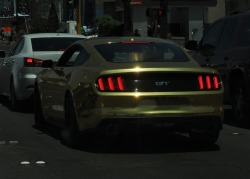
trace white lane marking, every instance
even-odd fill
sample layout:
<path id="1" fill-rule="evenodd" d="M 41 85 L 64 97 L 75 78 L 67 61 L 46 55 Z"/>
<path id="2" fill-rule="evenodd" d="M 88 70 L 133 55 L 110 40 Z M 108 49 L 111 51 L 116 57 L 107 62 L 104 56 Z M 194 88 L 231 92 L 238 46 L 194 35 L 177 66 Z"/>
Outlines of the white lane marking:
<path id="1" fill-rule="evenodd" d="M 35 163 L 41 165 L 45 164 L 45 161 L 38 161 Z"/>
<path id="2" fill-rule="evenodd" d="M 232 135 L 244 135 L 242 133 L 234 132 L 233 131 Z"/>
<path id="3" fill-rule="evenodd" d="M 24 165 L 29 165 L 31 163 L 28 161 L 23 161 L 19 164 Z"/>
<path id="4" fill-rule="evenodd" d="M 44 166 L 45 162 L 46 161 L 36 161 L 35 163 L 40 166 Z M 29 165 L 32 163 L 28 161 L 23 161 L 19 163 L 22 165 Z"/>
<path id="5" fill-rule="evenodd" d="M 18 141 L 9 141 L 9 144 L 16 145 L 14 144 L 18 144 Z"/>
<path id="6" fill-rule="evenodd" d="M 0 141 L 0 145 L 5 145 L 6 143 L 6 141 Z"/>
<path id="7" fill-rule="evenodd" d="M 0 145 L 4 145 L 8 143 L 8 144 L 15 145 L 19 143 L 18 141 L 7 141 L 9 142 L 4 141 L 0 141 Z"/>

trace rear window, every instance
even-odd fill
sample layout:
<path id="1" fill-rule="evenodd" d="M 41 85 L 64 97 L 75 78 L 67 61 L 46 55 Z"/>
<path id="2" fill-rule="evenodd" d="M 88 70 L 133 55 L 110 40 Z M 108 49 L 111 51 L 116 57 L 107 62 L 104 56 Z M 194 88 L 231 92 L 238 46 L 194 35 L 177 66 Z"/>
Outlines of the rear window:
<path id="1" fill-rule="evenodd" d="M 77 38 L 63 37 L 61 38 L 57 37 L 55 38 L 51 37 L 49 38 L 35 38 L 31 39 L 31 40 L 33 51 L 62 51 L 66 50 L 66 48 L 74 42 L 78 40 L 80 40 L 83 38 Z"/>
<path id="2" fill-rule="evenodd" d="M 139 43 L 137 42 L 133 43 L 127 42 L 129 43 L 120 43 L 102 44 L 96 45 L 94 46 L 97 51 L 104 57 L 104 59 L 110 62 L 119 63 L 128 63 L 139 62 L 184 62 L 189 61 L 189 60 L 185 54 L 184 54 L 180 48 L 172 44 L 164 43 L 151 43 L 145 42 Z"/>

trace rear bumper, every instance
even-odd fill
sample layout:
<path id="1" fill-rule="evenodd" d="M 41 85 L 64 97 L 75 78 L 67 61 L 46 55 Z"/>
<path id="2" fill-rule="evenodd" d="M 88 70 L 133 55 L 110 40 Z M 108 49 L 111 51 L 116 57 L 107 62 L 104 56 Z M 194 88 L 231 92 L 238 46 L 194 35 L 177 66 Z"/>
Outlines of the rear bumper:
<path id="1" fill-rule="evenodd" d="M 34 86 L 36 75 L 34 74 L 27 74 L 25 75 L 20 75 L 18 79 L 15 84 L 16 96 L 17 100 L 25 100 L 29 99 L 33 96 L 34 90 Z"/>
<path id="2" fill-rule="evenodd" d="M 217 116 L 207 116 L 203 117 L 181 117 L 175 118 L 171 117 L 167 118 L 110 118 L 104 119 L 100 122 L 96 128 L 88 130 L 85 130 L 91 132 L 95 131 L 103 133 L 105 135 L 116 135 L 120 133 L 124 133 L 137 132 L 145 132 L 151 130 L 165 129 L 164 130 L 164 131 L 175 132 L 187 133 L 191 131 L 203 131 L 210 130 L 214 128 L 217 128 L 222 129 L 222 123 L 223 119 L 221 117 Z"/>
<path id="3" fill-rule="evenodd" d="M 110 124 L 112 125 L 123 126 L 140 126 L 165 127 L 169 129 L 177 130 L 193 128 L 195 126 L 206 126 L 216 120 L 221 129 L 224 117 L 223 96 L 222 91 L 186 92 L 169 92 L 151 93 L 147 92 L 136 95 L 138 93 L 112 93 L 93 95 L 96 93 L 89 93 L 85 91 L 85 93 L 78 93 L 82 95 L 74 97 L 76 113 L 79 130 L 82 131 L 101 128 Z"/>

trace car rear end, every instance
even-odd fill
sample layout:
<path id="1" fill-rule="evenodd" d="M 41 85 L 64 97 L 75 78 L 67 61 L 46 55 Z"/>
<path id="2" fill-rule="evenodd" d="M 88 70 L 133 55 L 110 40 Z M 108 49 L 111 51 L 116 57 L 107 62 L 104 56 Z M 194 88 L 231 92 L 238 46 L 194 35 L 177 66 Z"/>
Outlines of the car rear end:
<path id="1" fill-rule="evenodd" d="M 91 95 L 95 102 L 95 107 L 91 108 L 89 99 L 82 102 L 79 106 L 86 106 L 86 111 L 83 110 L 79 116 L 85 116 L 89 114 L 88 119 L 84 118 L 84 121 L 80 122 L 80 129 L 99 127 L 111 133 L 124 129 L 129 126 L 142 125 L 146 125 L 158 127 L 168 127 L 177 131 L 187 131 L 196 128 L 197 130 L 209 125 L 215 125 L 222 129 L 223 111 L 223 86 L 219 74 L 214 70 L 201 68 L 179 49 L 171 45 L 143 42 L 131 42 L 130 45 L 115 43 L 113 46 L 109 45 L 105 46 L 101 45 L 95 47 L 100 54 L 106 59 L 107 63 L 103 65 L 103 69 L 95 77 L 95 96 Z M 115 55 L 110 55 L 111 51 L 104 48 L 116 49 Z M 125 45 L 126 53 L 122 50 L 118 49 Z M 139 43 L 144 47 L 138 47 Z M 159 55 L 162 51 L 163 55 Z"/>
<path id="2" fill-rule="evenodd" d="M 181 69 L 175 68 L 175 71 L 162 67 L 162 71 L 154 71 L 146 70 L 142 68 L 139 74 L 136 72 L 131 72 L 117 71 L 113 74 L 112 71 L 108 71 L 105 75 L 101 75 L 96 82 L 96 86 L 98 91 L 97 108 L 95 112 L 96 116 L 99 121 L 96 123 L 110 124 L 133 123 L 137 124 L 148 123 L 151 125 L 156 126 L 181 127 L 178 129 L 184 129 L 184 127 L 193 127 L 190 125 L 203 125 L 208 122 L 217 122 L 222 128 L 221 124 L 223 117 L 223 108 L 222 99 L 223 89 L 219 75 L 215 73 L 199 71 L 190 71 L 186 69 Z"/>

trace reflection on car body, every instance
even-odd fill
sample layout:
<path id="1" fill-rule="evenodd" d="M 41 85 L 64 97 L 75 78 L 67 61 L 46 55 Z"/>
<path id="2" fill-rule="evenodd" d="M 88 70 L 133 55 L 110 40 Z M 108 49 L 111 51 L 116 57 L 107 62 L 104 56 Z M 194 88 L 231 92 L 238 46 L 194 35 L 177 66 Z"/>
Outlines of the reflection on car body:
<path id="1" fill-rule="evenodd" d="M 51 61 L 43 61 L 42 65 L 45 69 L 40 72 L 37 77 L 35 83 L 35 123 L 37 127 L 43 127 L 46 123 L 44 122 L 50 122 L 63 127 L 62 134 L 62 139 L 64 143 L 70 146 L 76 145 L 79 133 L 86 132 L 97 132 L 102 131 L 104 134 L 111 135 L 119 134 L 121 132 L 126 132 L 129 127 L 138 124 L 149 125 L 152 127 L 168 127 L 179 132 L 188 132 L 192 140 L 207 144 L 215 143 L 222 128 L 223 112 L 223 86 L 219 74 L 214 70 L 201 68 L 182 48 L 171 42 L 162 39 L 138 37 L 122 37 L 116 38 L 110 37 L 108 38 L 99 38 L 74 42 L 63 54 L 54 66 Z"/>

